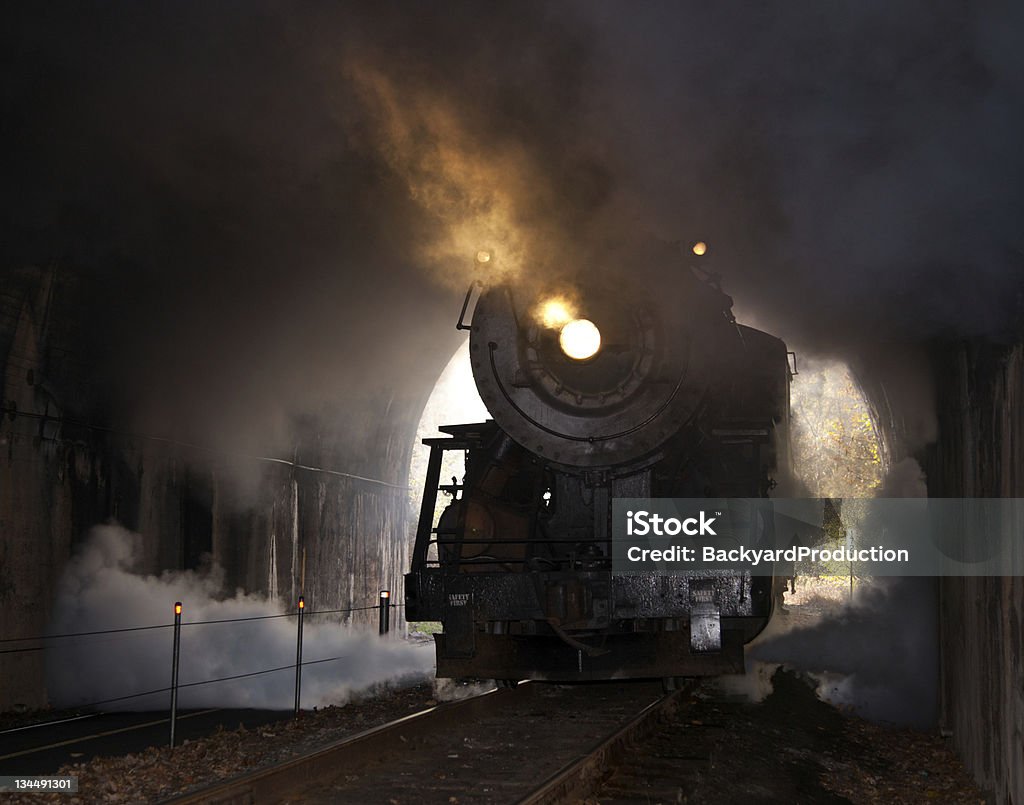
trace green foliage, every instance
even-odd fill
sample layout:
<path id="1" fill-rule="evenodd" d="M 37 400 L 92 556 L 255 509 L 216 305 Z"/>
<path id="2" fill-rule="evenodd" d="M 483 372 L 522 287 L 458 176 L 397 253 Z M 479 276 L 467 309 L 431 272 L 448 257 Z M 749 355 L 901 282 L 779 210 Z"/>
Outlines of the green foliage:
<path id="1" fill-rule="evenodd" d="M 883 471 L 879 436 L 870 410 L 861 391 L 847 368 L 842 364 L 831 362 L 805 361 L 800 373 L 794 380 L 792 392 L 792 431 L 794 470 L 812 494 L 819 497 L 842 498 L 871 497 L 881 481 Z"/>
<path id="2" fill-rule="evenodd" d="M 441 622 L 427 621 L 422 622 L 408 622 L 408 631 L 431 635 L 443 632 Z"/>

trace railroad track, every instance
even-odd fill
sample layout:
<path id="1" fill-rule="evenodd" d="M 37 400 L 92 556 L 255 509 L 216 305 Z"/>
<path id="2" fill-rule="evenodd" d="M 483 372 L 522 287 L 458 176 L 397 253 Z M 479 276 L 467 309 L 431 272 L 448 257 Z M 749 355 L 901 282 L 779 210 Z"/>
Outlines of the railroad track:
<path id="1" fill-rule="evenodd" d="M 440 705 L 353 736 L 306 755 L 165 801 L 177 805 L 257 805 L 263 803 L 408 803 L 528 803 L 532 805 L 577 800 L 606 776 L 606 771 L 628 746 L 656 730 L 661 715 L 673 709 L 683 691 L 662 695 L 660 685 L 651 683 L 607 683 L 567 686 L 527 683 L 518 686 Z"/>
<path id="2" fill-rule="evenodd" d="M 610 769 L 621 764 L 622 757 L 638 744 L 643 744 L 651 735 L 656 733 L 663 718 L 675 712 L 681 699 L 696 686 L 697 682 L 691 682 L 676 691 L 663 696 L 640 711 L 636 716 L 569 763 L 520 800 L 516 805 L 547 805 L 551 803 L 574 802 L 591 792 L 604 782 Z"/>

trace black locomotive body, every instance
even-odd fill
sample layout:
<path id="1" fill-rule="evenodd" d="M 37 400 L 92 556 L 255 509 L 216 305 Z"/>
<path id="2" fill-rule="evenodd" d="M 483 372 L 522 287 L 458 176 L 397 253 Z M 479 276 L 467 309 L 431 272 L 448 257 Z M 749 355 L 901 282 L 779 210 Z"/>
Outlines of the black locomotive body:
<path id="1" fill-rule="evenodd" d="M 410 573 L 406 577 L 407 620 L 442 621 L 444 631 L 435 637 L 438 677 L 573 680 L 691 676 L 743 672 L 743 645 L 764 628 L 774 607 L 773 578 L 734 573 L 612 574 L 610 545 L 611 503 L 614 498 L 764 497 L 787 454 L 790 368 L 785 344 L 779 339 L 734 321 L 731 299 L 716 286 L 681 267 L 670 271 L 671 279 L 641 283 L 631 279 L 570 284 L 566 290 L 528 290 L 504 283 L 481 290 L 470 325 L 470 356 L 477 387 L 494 421 L 441 428 L 447 437 L 425 440 L 431 451 Z M 445 451 L 465 451 L 465 476 L 441 484 L 442 460 Z M 453 500 L 434 522 L 440 491 Z M 565 342 L 569 329 L 578 329 L 579 343 Z"/>

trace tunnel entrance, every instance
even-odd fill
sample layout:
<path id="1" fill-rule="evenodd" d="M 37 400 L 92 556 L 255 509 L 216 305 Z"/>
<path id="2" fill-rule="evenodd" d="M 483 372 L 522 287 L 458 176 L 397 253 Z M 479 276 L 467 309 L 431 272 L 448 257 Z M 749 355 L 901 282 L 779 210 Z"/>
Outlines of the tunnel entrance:
<path id="1" fill-rule="evenodd" d="M 426 438 L 443 436 L 437 427 L 445 425 L 482 422 L 491 418 L 477 390 L 470 365 L 469 342 L 467 338 L 454 353 L 436 382 L 418 424 L 410 465 L 410 503 L 413 514 L 412 522 L 416 522 L 422 500 L 429 450 L 422 442 Z M 464 456 L 453 451 L 446 454 L 441 473 L 442 480 L 450 480 L 453 476 L 461 479 L 464 473 Z M 440 495 L 437 515 L 448 501 Z"/>
<path id="2" fill-rule="evenodd" d="M 793 460 L 794 473 L 810 495 L 817 497 L 872 497 L 878 489 L 885 474 L 882 444 L 873 413 L 864 393 L 847 365 L 839 361 L 823 359 L 804 359 L 793 382 L 791 395 Z"/>
<path id="3" fill-rule="evenodd" d="M 791 393 L 791 426 L 792 466 L 796 484 L 789 494 L 795 497 L 840 498 L 845 500 L 846 519 L 857 499 L 874 497 L 880 489 L 887 470 L 884 450 L 874 414 L 865 394 L 848 366 L 842 360 L 801 359 L 798 375 L 793 378 Z M 786 607 L 797 607 L 802 616 L 820 616 L 854 600 L 859 586 L 871 584 L 871 580 L 851 565 L 828 564 L 805 567 L 803 575 L 795 580 L 785 597 Z"/>
<path id="4" fill-rule="evenodd" d="M 869 567 L 852 562 L 800 562 L 766 631 L 747 646 L 747 678 L 726 683 L 755 686 L 781 664 L 815 680 L 819 698 L 873 721 L 929 729 L 936 723 L 938 700 L 938 638 L 935 579 L 923 577 L 872 576 Z M 892 471 L 876 412 L 851 369 L 842 362 L 825 359 L 803 360 L 793 381 L 791 401 L 792 442 L 795 485 L 789 495 L 841 499 L 841 510 L 822 547 L 859 546 L 870 540 L 871 530 L 865 519 L 868 507 L 861 499 L 921 494 L 896 478 L 903 461 Z"/>
<path id="5" fill-rule="evenodd" d="M 438 426 L 479 422 L 490 419 L 490 415 L 479 395 L 472 374 L 469 356 L 469 342 L 468 337 L 455 351 L 437 380 L 420 417 L 411 456 L 409 474 L 410 531 L 409 538 L 410 552 L 415 539 L 415 532 L 423 497 L 430 449 L 423 444 L 424 439 L 442 436 Z M 440 477 L 444 483 L 454 478 L 462 479 L 465 473 L 465 457 L 463 453 L 448 451 L 444 456 Z M 413 631 L 432 633 L 440 631 L 441 624 L 436 622 L 416 622 L 408 624 Z M 445 495 L 439 495 L 433 516 L 435 523 L 450 500 Z M 427 555 L 432 560 L 437 560 L 437 549 L 432 544 Z"/>

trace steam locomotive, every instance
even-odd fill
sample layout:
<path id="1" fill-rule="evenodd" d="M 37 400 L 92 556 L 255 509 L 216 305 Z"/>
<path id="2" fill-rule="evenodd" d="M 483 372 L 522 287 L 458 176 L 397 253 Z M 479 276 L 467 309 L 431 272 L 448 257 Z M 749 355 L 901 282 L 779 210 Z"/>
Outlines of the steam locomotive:
<path id="1" fill-rule="evenodd" d="M 620 678 L 665 678 L 743 672 L 743 646 L 766 626 L 775 601 L 774 578 L 740 573 L 621 574 L 611 572 L 611 502 L 617 498 L 766 497 L 788 457 L 790 365 L 786 345 L 778 338 L 736 322 L 731 300 L 712 273 L 676 260 L 636 270 L 605 272 L 542 286 L 502 282 L 479 286 L 471 324 L 464 323 L 474 288 L 467 295 L 458 326 L 470 331 L 470 359 L 477 388 L 494 420 L 441 427 L 444 437 L 425 440 L 430 454 L 410 573 L 404 578 L 409 621 L 441 621 L 444 630 L 435 636 L 438 677 L 574 681 Z M 441 483 L 443 456 L 450 451 L 465 452 L 465 477 Z M 452 501 L 436 516 L 441 492 Z"/>

